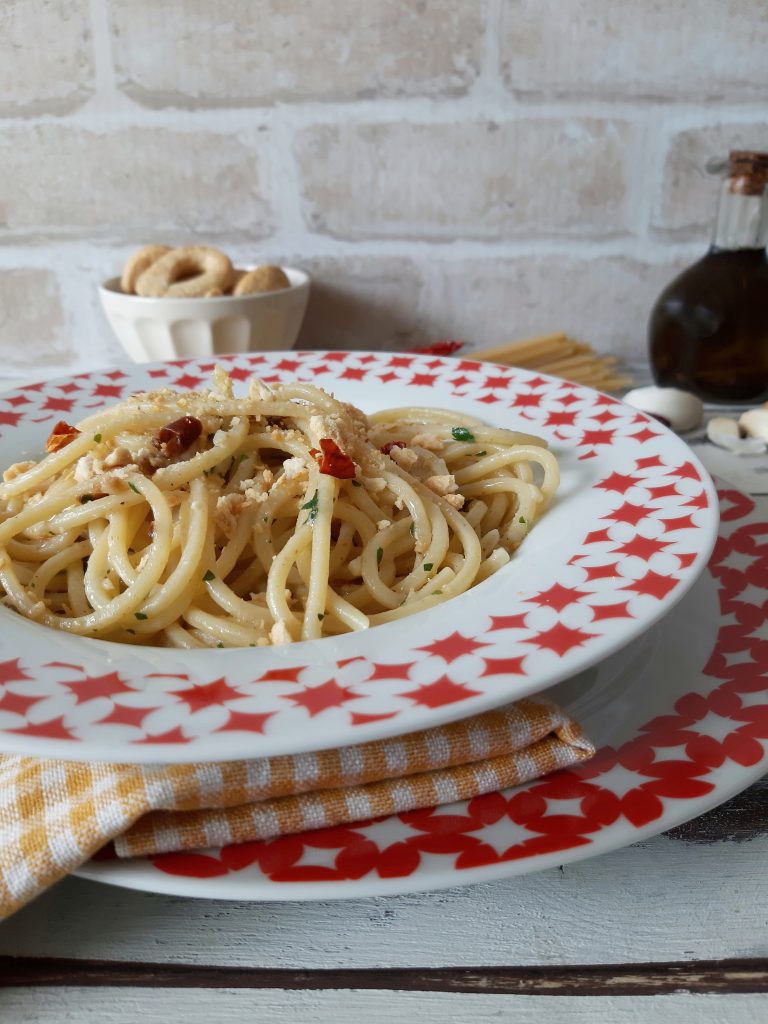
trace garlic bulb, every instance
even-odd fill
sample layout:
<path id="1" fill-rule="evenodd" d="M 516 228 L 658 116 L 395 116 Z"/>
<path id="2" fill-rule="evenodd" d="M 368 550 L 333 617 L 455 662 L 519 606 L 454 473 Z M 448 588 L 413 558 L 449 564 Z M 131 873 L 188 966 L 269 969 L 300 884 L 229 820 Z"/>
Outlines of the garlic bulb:
<path id="1" fill-rule="evenodd" d="M 629 405 L 661 420 L 678 432 L 685 432 L 700 425 L 703 414 L 703 402 L 693 394 L 676 388 L 650 386 L 632 390 L 625 395 L 623 401 Z"/>
<path id="2" fill-rule="evenodd" d="M 707 438 L 714 444 L 727 450 L 736 455 L 751 455 L 762 454 L 766 449 L 765 442 L 753 437 L 742 438 L 739 423 L 733 419 L 725 417 L 714 417 L 707 423 Z"/>
<path id="3" fill-rule="evenodd" d="M 764 442 L 768 442 L 768 408 L 763 407 L 749 410 L 740 417 L 738 424 L 747 436 L 753 438 L 758 438 Z"/>

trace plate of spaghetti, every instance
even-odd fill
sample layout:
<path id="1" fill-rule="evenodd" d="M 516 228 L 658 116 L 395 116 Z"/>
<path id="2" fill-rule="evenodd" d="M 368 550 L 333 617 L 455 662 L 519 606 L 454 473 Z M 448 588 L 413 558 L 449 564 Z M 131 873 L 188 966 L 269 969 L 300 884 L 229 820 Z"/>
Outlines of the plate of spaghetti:
<path id="1" fill-rule="evenodd" d="M 2 396 L 0 412 L 0 743 L 5 750 L 82 759 L 167 762 L 234 759 L 339 746 L 437 725 L 540 691 L 620 648 L 665 614 L 697 578 L 713 546 L 718 518 L 712 483 L 686 446 L 664 427 L 609 397 L 565 381 L 469 360 L 383 353 L 301 352 L 253 354 L 132 367 L 32 385 Z"/>

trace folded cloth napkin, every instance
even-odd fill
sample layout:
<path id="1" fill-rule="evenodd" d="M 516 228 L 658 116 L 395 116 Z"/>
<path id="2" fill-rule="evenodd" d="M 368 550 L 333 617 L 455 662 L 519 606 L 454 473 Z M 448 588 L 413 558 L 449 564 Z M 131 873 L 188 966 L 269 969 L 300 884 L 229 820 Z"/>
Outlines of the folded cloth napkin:
<path id="1" fill-rule="evenodd" d="M 135 765 L 48 760 L 14 755 L 0 755 L 0 917 L 9 915 L 52 884 L 81 865 L 111 840 L 119 857 L 127 857 L 261 840 L 462 800 L 525 782 L 589 758 L 595 750 L 578 725 L 561 709 L 545 700 L 522 700 L 516 704 L 449 725 L 385 740 L 318 752 L 215 764 Z"/>

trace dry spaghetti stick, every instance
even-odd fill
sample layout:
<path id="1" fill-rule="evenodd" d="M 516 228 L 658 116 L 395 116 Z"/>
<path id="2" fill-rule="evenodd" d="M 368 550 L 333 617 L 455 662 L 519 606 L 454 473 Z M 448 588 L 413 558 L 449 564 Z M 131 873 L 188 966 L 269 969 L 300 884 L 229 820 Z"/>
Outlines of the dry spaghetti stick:
<path id="1" fill-rule="evenodd" d="M 555 375 L 561 375 L 565 372 L 573 369 L 606 368 L 614 365 L 617 360 L 613 357 L 599 357 L 593 355 L 580 355 L 541 364 L 537 369 Z"/>
<path id="2" fill-rule="evenodd" d="M 564 333 L 557 333 L 515 342 L 506 343 L 502 345 L 475 351 L 471 353 L 472 357 L 484 361 L 492 361 L 503 362 L 519 358 L 528 358 L 535 355 L 541 351 L 558 351 L 561 346 L 569 343 Z"/>
<path id="3" fill-rule="evenodd" d="M 628 376 L 619 376 L 586 380 L 577 382 L 582 386 L 590 387 L 597 390 L 615 392 L 631 386 L 633 382 Z"/>

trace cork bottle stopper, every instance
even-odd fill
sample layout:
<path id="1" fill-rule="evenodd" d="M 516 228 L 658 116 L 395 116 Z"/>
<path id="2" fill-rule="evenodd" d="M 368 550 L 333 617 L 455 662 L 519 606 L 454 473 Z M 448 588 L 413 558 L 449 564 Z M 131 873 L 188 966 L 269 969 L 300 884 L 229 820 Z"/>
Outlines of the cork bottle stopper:
<path id="1" fill-rule="evenodd" d="M 768 181 L 768 153 L 764 152 L 735 150 L 729 153 L 729 184 L 728 189 L 731 193 L 756 196 L 762 195 Z"/>

